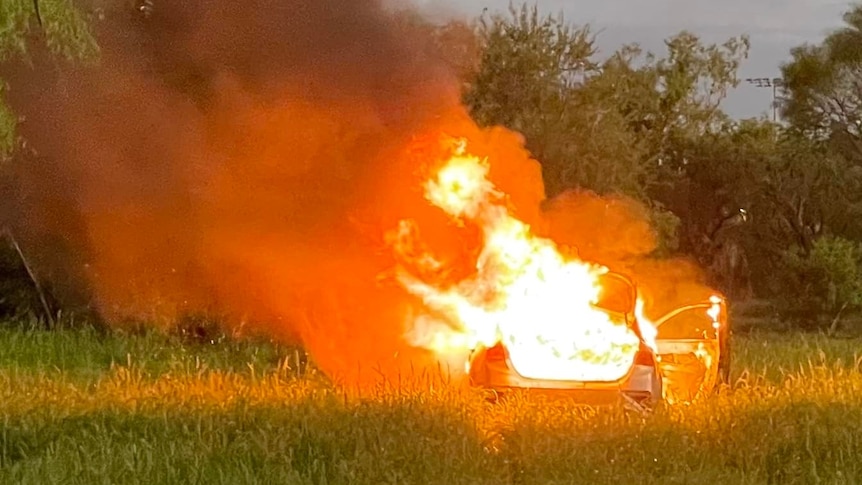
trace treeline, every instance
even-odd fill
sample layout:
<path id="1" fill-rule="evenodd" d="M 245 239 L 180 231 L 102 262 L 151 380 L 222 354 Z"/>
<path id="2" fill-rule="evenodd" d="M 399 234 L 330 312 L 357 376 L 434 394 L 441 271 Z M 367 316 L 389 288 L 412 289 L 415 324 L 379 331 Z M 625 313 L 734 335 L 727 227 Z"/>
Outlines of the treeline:
<path id="1" fill-rule="evenodd" d="M 792 49 L 782 71 L 781 123 L 764 118 L 739 121 L 729 118 L 719 105 L 729 91 L 741 82 L 736 75 L 750 48 L 744 35 L 713 46 L 704 43 L 695 35 L 686 31 L 667 38 L 665 52 L 647 52 L 637 45 L 625 45 L 609 56 L 597 56 L 592 30 L 567 23 L 561 16 L 544 14 L 528 4 L 500 14 L 486 14 L 472 22 L 424 26 L 463 83 L 463 101 L 477 121 L 485 125 L 503 125 L 523 133 L 529 150 L 542 164 L 548 197 L 574 187 L 601 193 L 622 193 L 646 203 L 660 236 L 661 255 L 686 255 L 708 270 L 711 282 L 736 302 L 767 301 L 781 324 L 836 329 L 862 307 L 862 190 L 862 48 L 862 7 L 854 7 L 845 17 L 846 25 L 817 44 Z M 31 0 L 2 1 L 0 16 L 13 28 L 0 31 L 0 63 L 23 56 L 35 44 L 61 58 L 87 61 L 99 51 L 86 24 L 119 13 L 91 8 L 77 10 L 65 2 L 47 2 L 38 16 Z M 18 296 L 29 279 L 12 248 L 0 261 L 0 309 L 7 314 L 38 311 L 37 298 Z M 0 154 L 7 165 L 26 147 L 26 141 L 16 136 L 14 112 L 0 104 Z M 119 6 L 146 17 L 158 6 L 151 1 Z M 408 15 L 405 21 L 424 22 Z"/>
<path id="2" fill-rule="evenodd" d="M 621 192 L 648 204 L 662 239 L 661 252 L 693 257 L 707 270 L 713 283 L 737 303 L 755 300 L 767 301 L 776 323 L 833 330 L 862 305 L 862 217 L 862 130 L 862 7 L 856 7 L 845 16 L 846 26 L 829 35 L 821 44 L 794 48 L 782 70 L 781 122 L 764 119 L 732 120 L 721 110 L 720 101 L 741 81 L 736 75 L 749 50 L 748 37 L 739 36 L 717 45 L 706 45 L 695 35 L 685 31 L 666 39 L 666 52 L 646 52 L 637 45 L 624 46 L 610 56 L 598 57 L 589 27 L 574 27 L 555 15 L 542 16 L 536 8 L 524 5 L 505 14 L 485 15 L 474 25 L 452 24 L 437 30 L 440 43 L 461 43 L 461 48 L 448 47 L 445 52 L 461 52 L 455 63 L 464 77 L 464 101 L 481 124 L 503 124 L 524 134 L 529 149 L 542 163 L 549 197 L 568 188 L 585 188 L 601 193 Z"/>

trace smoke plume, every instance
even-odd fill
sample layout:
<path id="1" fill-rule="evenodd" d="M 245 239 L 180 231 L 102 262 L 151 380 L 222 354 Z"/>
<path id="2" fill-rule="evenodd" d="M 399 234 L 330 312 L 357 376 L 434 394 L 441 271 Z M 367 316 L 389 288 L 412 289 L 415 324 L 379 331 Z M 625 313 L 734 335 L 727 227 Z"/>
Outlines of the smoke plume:
<path id="1" fill-rule="evenodd" d="M 518 216 L 562 241 L 580 247 L 584 256 L 599 252 L 648 254 L 651 229 L 635 208 L 630 221 L 617 217 L 622 233 L 611 233 L 605 218 L 596 226 L 570 209 L 546 219 L 539 208 L 545 196 L 538 163 L 529 157 L 519 136 L 502 129 L 479 130 L 459 102 L 458 84 L 418 23 L 376 0 L 191 0 L 157 3 L 152 18 L 110 18 L 97 27 L 103 56 L 98 66 L 21 68 L 10 74 L 16 108 L 26 116 L 21 130 L 37 155 L 16 163 L 16 227 L 44 274 L 76 298 L 89 298 L 106 319 L 119 325 L 127 321 L 170 322 L 187 313 L 202 312 L 223 315 L 233 325 L 253 325 L 281 338 L 301 341 L 321 367 L 335 378 L 355 383 L 435 363 L 432 356 L 404 344 L 405 323 L 414 303 L 385 273 L 394 263 L 383 236 L 405 216 L 420 221 L 434 251 L 455 261 L 470 258 L 470 231 L 453 230 L 450 220 L 424 202 L 420 185 L 437 160 L 441 132 L 470 139 L 470 151 L 492 159 L 492 180 L 508 197 Z M 589 214 L 606 200 L 596 197 L 583 206 Z"/>

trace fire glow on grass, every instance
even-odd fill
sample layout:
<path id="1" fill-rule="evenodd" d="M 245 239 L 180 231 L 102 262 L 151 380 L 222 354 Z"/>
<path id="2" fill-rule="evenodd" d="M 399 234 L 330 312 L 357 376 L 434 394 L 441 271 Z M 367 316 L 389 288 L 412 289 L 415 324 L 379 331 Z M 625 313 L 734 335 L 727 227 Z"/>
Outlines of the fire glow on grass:
<path id="1" fill-rule="evenodd" d="M 512 365 L 518 373 L 527 378 L 586 381 L 613 381 L 622 378 L 631 367 L 640 343 L 638 335 L 622 321 L 595 307 L 602 290 L 598 280 L 608 269 L 563 254 L 553 241 L 534 235 L 528 225 L 513 216 L 506 205 L 506 198 L 488 178 L 489 162 L 467 153 L 465 141 L 458 140 L 450 158 L 424 186 L 426 200 L 444 211 L 458 226 L 475 225 L 481 230 L 483 244 L 471 275 L 459 281 L 447 283 L 437 276 L 445 272 L 444 263 L 422 247 L 418 229 L 412 221 L 402 220 L 397 230 L 390 234 L 390 242 L 402 263 L 397 270 L 398 280 L 409 292 L 422 300 L 426 311 L 409 322 L 411 343 L 445 356 L 465 354 L 480 344 L 489 347 L 501 342 L 508 349 Z M 644 336 L 654 339 L 654 329 L 649 329 Z"/>

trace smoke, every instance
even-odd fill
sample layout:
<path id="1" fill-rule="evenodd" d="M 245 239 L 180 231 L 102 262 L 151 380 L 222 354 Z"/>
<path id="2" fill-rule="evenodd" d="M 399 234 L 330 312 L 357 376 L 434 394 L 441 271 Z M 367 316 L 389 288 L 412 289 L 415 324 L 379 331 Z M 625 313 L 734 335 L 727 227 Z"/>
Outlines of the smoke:
<path id="1" fill-rule="evenodd" d="M 680 306 L 703 302 L 716 293 L 714 289 L 707 286 L 704 272 L 690 260 L 682 258 L 655 258 L 654 253 L 658 246 L 658 236 L 647 207 L 636 200 L 620 195 L 599 195 L 586 191 L 568 191 L 545 203 L 544 217 L 547 236 L 559 244 L 575 248 L 580 259 L 599 263 L 614 271 L 628 275 L 635 281 L 645 304 L 645 314 L 652 319 L 657 319 Z"/>
<path id="2" fill-rule="evenodd" d="M 424 202 L 420 185 L 442 153 L 439 138 L 443 133 L 469 138 L 471 152 L 492 159 L 491 179 L 508 196 L 516 216 L 589 254 L 600 255 L 649 252 L 648 224 L 639 212 L 614 219 L 625 238 L 608 230 L 608 219 L 573 218 L 572 210 L 541 212 L 544 193 L 539 166 L 525 151 L 520 136 L 502 129 L 479 130 L 459 103 L 459 84 L 420 26 L 410 16 L 372 0 L 189 0 L 182 2 L 158 2 L 152 18 L 111 18 L 98 28 L 103 57 L 99 66 L 23 69 L 10 73 L 14 106 L 25 115 L 21 130 L 38 155 L 15 164 L 15 227 L 40 269 L 67 297 L 90 300 L 107 320 L 118 325 L 134 320 L 167 324 L 188 313 L 219 314 L 232 326 L 249 325 L 304 344 L 319 366 L 336 379 L 359 384 L 439 365 L 434 356 L 405 344 L 403 336 L 416 304 L 386 272 L 395 262 L 383 236 L 405 217 L 420 221 L 432 251 L 452 261 L 469 261 L 475 248 L 469 231 L 453 229 L 447 217 Z M 604 200 L 596 198 L 583 207 L 589 214 Z"/>
<path id="3" fill-rule="evenodd" d="M 186 313 L 221 315 L 231 324 L 260 327 L 281 338 L 301 341 L 330 376 L 352 382 L 436 363 L 432 356 L 406 346 L 401 338 L 410 304 L 402 290 L 380 278 L 392 261 L 383 234 L 407 213 L 446 222 L 425 206 L 420 187 L 427 161 L 415 153 L 418 138 L 428 137 L 430 147 L 441 130 L 477 130 L 460 106 L 457 82 L 412 14 L 372 0 L 262 0 L 245 2 L 199 1 L 159 2 L 149 20 L 116 14 L 98 27 L 102 56 L 99 66 L 53 69 L 48 63 L 33 71 L 22 68 L 10 74 L 16 108 L 27 117 L 21 131 L 39 155 L 15 165 L 17 229 L 42 274 L 73 299 L 88 299 L 109 322 L 120 325 L 133 320 L 168 325 Z"/>

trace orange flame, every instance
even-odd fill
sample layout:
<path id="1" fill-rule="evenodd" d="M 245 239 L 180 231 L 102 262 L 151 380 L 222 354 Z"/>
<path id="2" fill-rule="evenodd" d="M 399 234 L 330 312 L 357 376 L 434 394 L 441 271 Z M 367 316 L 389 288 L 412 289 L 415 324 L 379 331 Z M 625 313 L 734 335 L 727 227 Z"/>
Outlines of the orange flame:
<path id="1" fill-rule="evenodd" d="M 467 354 L 481 344 L 488 347 L 501 343 L 507 347 L 513 368 L 526 378 L 586 381 L 613 381 L 622 378 L 630 369 L 641 341 L 622 315 L 616 316 L 595 306 L 603 292 L 598 280 L 608 269 L 563 254 L 553 241 L 534 235 L 528 225 L 511 215 L 504 196 L 488 178 L 489 165 L 487 160 L 468 154 L 464 140 L 458 140 L 452 155 L 424 186 L 426 200 L 444 211 L 457 225 L 476 224 L 481 230 L 483 242 L 471 276 L 448 284 L 442 276 L 445 265 L 423 248 L 414 223 L 404 220 L 389 238 L 401 263 L 396 272 L 399 283 L 424 303 L 424 313 L 411 317 L 407 338 L 411 344 L 432 350 L 442 357 Z M 645 337 L 652 339 L 656 333 L 651 329 Z"/>

